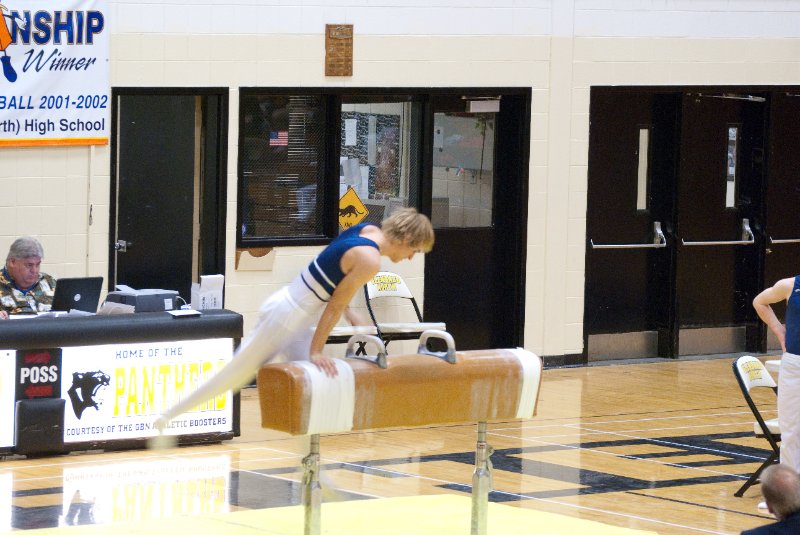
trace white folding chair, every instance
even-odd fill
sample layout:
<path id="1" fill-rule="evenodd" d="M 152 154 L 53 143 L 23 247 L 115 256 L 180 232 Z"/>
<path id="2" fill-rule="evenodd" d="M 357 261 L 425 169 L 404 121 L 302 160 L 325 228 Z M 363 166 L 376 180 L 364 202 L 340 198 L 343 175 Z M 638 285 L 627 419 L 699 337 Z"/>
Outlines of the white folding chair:
<path id="1" fill-rule="evenodd" d="M 387 271 L 380 271 L 364 287 L 367 308 L 370 316 L 376 328 L 378 337 L 387 345 L 390 341 L 401 340 L 417 340 L 424 331 L 431 330 L 446 331 L 446 324 L 442 322 L 425 322 L 415 298 L 402 278 L 395 273 Z M 375 300 L 382 300 L 381 304 L 391 303 L 392 299 L 401 299 L 410 301 L 416 316 L 416 321 L 401 322 L 378 319 L 378 315 L 384 315 L 385 310 L 378 308 L 376 314 Z"/>
<path id="2" fill-rule="evenodd" d="M 734 495 L 740 498 L 748 488 L 757 482 L 762 471 L 768 466 L 776 462 L 779 456 L 780 429 L 777 418 L 765 420 L 751 394 L 752 389 L 763 388 L 771 389 L 777 395 L 777 385 L 774 380 L 761 361 L 751 356 L 741 356 L 733 361 L 733 371 L 745 399 L 755 419 L 754 426 L 754 432 L 755 436 L 766 439 L 772 450 L 765 460 Z"/>

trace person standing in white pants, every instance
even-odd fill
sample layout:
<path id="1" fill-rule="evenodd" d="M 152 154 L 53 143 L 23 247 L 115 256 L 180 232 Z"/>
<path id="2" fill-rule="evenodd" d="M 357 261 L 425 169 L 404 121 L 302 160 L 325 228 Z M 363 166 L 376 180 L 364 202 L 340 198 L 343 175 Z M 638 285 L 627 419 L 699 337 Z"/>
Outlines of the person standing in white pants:
<path id="1" fill-rule="evenodd" d="M 800 276 L 778 280 L 772 287 L 767 288 L 754 298 L 753 305 L 759 317 L 776 336 L 781 344 L 783 352 L 778 382 L 778 417 L 781 433 L 780 462 L 797 472 L 800 467 L 800 397 Z M 780 322 L 770 305 L 783 300 L 787 302 L 785 325 Z"/>

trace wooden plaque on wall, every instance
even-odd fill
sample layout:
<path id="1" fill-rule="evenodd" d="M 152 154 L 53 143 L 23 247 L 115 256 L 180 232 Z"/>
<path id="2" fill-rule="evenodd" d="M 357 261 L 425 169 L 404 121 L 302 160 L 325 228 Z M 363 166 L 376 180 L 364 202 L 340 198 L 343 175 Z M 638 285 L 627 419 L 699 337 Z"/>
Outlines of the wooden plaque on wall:
<path id="1" fill-rule="evenodd" d="M 331 24 L 327 24 L 326 29 L 325 48 L 326 46 L 325 69 L 325 76 L 352 76 L 353 54 L 353 25 Z"/>

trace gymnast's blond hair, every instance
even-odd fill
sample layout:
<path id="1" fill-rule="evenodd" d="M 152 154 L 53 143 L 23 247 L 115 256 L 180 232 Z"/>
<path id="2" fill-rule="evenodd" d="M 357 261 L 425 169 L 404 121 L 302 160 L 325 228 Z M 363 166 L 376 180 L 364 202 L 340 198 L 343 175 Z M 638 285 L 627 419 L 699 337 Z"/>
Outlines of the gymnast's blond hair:
<path id="1" fill-rule="evenodd" d="M 404 243 L 420 252 L 427 253 L 432 249 L 434 242 L 434 233 L 432 225 L 428 217 L 419 213 L 414 207 L 405 207 L 397 210 L 381 223 L 382 230 L 390 240 L 399 243 Z"/>

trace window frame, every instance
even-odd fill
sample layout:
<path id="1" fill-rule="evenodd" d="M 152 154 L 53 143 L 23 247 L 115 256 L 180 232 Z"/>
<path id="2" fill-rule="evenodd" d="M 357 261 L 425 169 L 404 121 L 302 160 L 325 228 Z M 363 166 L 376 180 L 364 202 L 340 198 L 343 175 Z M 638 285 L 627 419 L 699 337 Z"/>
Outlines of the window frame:
<path id="1" fill-rule="evenodd" d="M 415 182 L 416 195 L 409 198 L 409 204 L 416 207 L 421 212 L 429 215 L 431 210 L 433 121 L 432 103 L 444 99 L 455 103 L 471 97 L 493 97 L 504 94 L 518 94 L 531 88 L 430 88 L 408 87 L 404 88 L 324 87 L 239 87 L 238 122 L 237 194 L 235 242 L 237 248 L 264 248 L 280 246 L 309 246 L 326 245 L 339 234 L 338 211 L 339 175 L 339 158 L 341 142 L 341 127 L 342 103 L 420 102 L 421 107 L 419 164 L 414 177 L 409 175 L 409 185 Z M 321 97 L 325 104 L 323 164 L 324 169 L 323 190 L 317 197 L 317 212 L 320 217 L 322 231 L 319 235 L 256 237 L 244 237 L 241 232 L 246 198 L 244 188 L 243 97 L 258 96 L 308 95 Z"/>
<path id="2" fill-rule="evenodd" d="M 338 139 L 338 132 L 334 141 L 330 137 L 331 111 L 339 107 L 333 97 L 320 88 L 277 88 L 267 87 L 261 88 L 243 87 L 239 89 L 237 171 L 236 248 L 257 248 L 283 246 L 323 245 L 329 243 L 335 229 L 329 216 L 335 205 L 335 193 L 329 185 L 331 172 L 335 172 L 338 180 L 338 170 L 331 166 L 331 154 Z M 244 220 L 247 194 L 245 175 L 245 127 L 243 103 L 246 97 L 270 96 L 281 97 L 294 95 L 319 97 L 324 107 L 324 143 L 320 150 L 322 155 L 323 171 L 322 196 L 317 198 L 317 213 L 321 215 L 321 232 L 314 235 L 290 236 L 252 237 L 243 236 L 242 227 Z"/>

